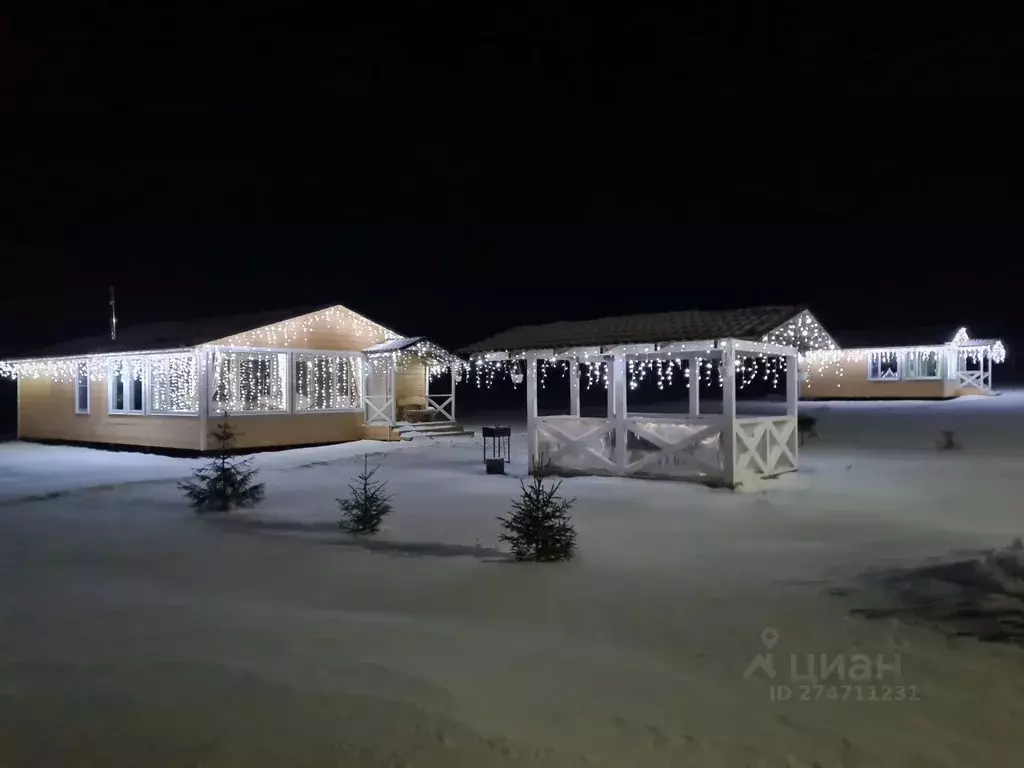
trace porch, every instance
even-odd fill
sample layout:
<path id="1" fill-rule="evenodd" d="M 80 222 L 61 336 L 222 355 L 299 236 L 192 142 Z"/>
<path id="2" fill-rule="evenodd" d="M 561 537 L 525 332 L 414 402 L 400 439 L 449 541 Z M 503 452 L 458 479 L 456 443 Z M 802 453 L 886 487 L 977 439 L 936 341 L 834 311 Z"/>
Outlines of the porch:
<path id="1" fill-rule="evenodd" d="M 420 435 L 443 436 L 471 434 L 463 430 L 456 420 L 455 399 L 456 385 L 462 378 L 464 361 L 422 337 L 407 337 L 384 342 L 363 350 L 366 361 L 364 393 L 365 424 L 370 435 L 376 427 L 383 433 L 396 433 L 405 439 Z"/>

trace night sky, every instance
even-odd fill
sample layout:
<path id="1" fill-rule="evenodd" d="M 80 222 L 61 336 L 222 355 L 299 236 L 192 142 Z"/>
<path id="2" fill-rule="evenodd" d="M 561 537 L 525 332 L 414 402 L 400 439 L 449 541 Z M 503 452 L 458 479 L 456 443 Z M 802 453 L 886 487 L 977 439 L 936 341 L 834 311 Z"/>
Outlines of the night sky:
<path id="1" fill-rule="evenodd" d="M 145 6 L 131 16 L 98 9 L 30 18 L 0 17 L 0 358 L 108 328 L 107 286 L 116 285 L 121 324 L 324 303 L 342 303 L 406 334 L 425 334 L 452 348 L 515 324 L 647 311 L 805 302 L 834 331 L 946 324 L 1008 339 L 1024 339 L 1019 299 L 1022 276 L 1022 69 L 1011 56 L 1019 27 L 976 3 L 858 3 L 853 16 L 819 0 L 802 9 L 769 2 L 757 15 L 719 10 L 670 15 L 642 12 L 606 19 L 521 7 L 446 18 L 436 11 L 393 11 L 386 21 L 337 16 L 299 22 L 250 5 L 226 15 L 170 16 Z"/>

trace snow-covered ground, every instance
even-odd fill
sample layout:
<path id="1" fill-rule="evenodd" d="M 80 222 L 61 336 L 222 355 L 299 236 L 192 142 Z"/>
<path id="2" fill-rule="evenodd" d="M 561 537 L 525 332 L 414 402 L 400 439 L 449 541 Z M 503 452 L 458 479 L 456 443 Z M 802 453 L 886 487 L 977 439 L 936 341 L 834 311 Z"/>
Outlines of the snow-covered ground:
<path id="1" fill-rule="evenodd" d="M 1005 545 L 1024 528 L 1019 497 L 1024 394 L 998 397 L 937 403 L 822 403 L 803 407 L 818 416 L 818 436 L 801 451 L 802 472 L 756 493 L 736 493 L 680 483 L 604 478 L 568 478 L 562 491 L 573 498 L 581 554 L 569 564 L 533 566 L 509 563 L 497 543 L 497 515 L 505 513 L 519 479 L 484 475 L 478 439 L 352 444 L 259 455 L 268 500 L 256 510 L 216 520 L 198 518 L 185 507 L 172 480 L 187 475 L 195 460 L 16 444 L 0 445 L 0 765 L 123 766 L 689 766 L 978 766 L 1006 766 L 1024 749 L 1024 652 L 946 636 L 930 628 L 850 618 L 850 600 L 825 594 L 871 568 L 911 563 L 957 550 Z M 362 544 L 335 531 L 335 504 L 370 449 L 393 493 L 396 511 L 378 538 Z M 872 681 L 830 680 L 817 689 L 791 675 L 790 654 L 804 671 L 807 657 L 900 656 L 900 671 Z M 777 676 L 743 675 L 758 654 L 771 652 Z M 947 428 L 965 448 L 941 453 L 934 445 Z M 523 474 L 522 436 L 515 436 L 513 473 Z M 771 683 L 791 688 L 789 701 L 771 701 Z M 768 627 L 780 636 L 770 650 L 761 640 Z"/>

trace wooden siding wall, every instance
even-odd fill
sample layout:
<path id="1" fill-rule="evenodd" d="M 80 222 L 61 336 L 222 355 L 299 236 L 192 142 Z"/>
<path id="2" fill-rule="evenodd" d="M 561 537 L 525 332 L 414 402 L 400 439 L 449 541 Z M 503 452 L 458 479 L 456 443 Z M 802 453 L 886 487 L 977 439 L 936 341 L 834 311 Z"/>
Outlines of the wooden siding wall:
<path id="1" fill-rule="evenodd" d="M 401 435 L 396 429 L 389 425 L 364 425 L 362 428 L 362 439 L 380 441 L 398 441 L 402 439 Z"/>
<path id="2" fill-rule="evenodd" d="M 426 366 L 423 362 L 416 360 L 409 360 L 399 365 L 395 375 L 395 392 L 398 404 L 400 405 L 407 401 L 417 399 L 426 405 Z"/>
<path id="3" fill-rule="evenodd" d="M 21 437 L 28 439 L 43 439 L 159 447 L 184 450 L 198 450 L 200 446 L 200 422 L 198 416 L 166 416 L 108 415 L 108 388 L 106 379 L 90 381 L 90 411 L 88 415 L 75 413 L 75 386 L 73 382 L 53 382 L 48 379 L 21 379 L 20 384 L 20 423 Z"/>
<path id="4" fill-rule="evenodd" d="M 809 372 L 809 380 L 801 383 L 801 398 L 806 400 L 856 398 L 860 399 L 887 398 L 925 399 L 954 397 L 957 393 L 956 382 L 943 379 L 878 381 L 868 380 L 869 359 L 866 353 L 861 360 L 847 360 L 842 363 L 843 372 L 841 377 L 833 366 L 828 366 L 821 375 L 811 366 Z"/>
<path id="5" fill-rule="evenodd" d="M 251 416 L 239 416 L 231 419 L 231 424 L 238 432 L 237 448 L 260 448 L 342 442 L 362 439 L 364 418 L 361 412 Z M 211 416 L 211 428 L 216 422 Z"/>
<path id="6" fill-rule="evenodd" d="M 304 349 L 346 351 L 360 351 L 387 339 L 384 330 L 377 330 L 367 323 L 350 323 L 340 319 L 340 311 L 333 313 L 318 312 L 308 316 L 309 327 L 301 337 L 285 340 L 282 335 L 274 344 L 255 333 L 246 333 L 209 342 L 216 345 L 235 346 L 276 347 L 291 349 Z M 266 326 L 269 330 L 275 326 Z"/>

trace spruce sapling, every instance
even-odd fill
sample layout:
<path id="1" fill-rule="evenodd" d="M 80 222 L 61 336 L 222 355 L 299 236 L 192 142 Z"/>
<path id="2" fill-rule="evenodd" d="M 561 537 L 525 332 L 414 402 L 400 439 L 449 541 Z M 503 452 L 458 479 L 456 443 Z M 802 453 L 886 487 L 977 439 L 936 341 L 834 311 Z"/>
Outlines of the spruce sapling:
<path id="1" fill-rule="evenodd" d="M 521 497 L 512 501 L 512 514 L 507 518 L 498 517 L 501 526 L 506 532 L 499 535 L 499 540 L 509 544 L 516 560 L 555 561 L 572 559 L 575 552 L 576 532 L 567 513 L 576 499 L 566 499 L 558 495 L 561 480 L 547 487 L 544 481 L 545 473 L 541 471 L 534 475 L 529 487 L 521 480 Z"/>
<path id="2" fill-rule="evenodd" d="M 183 490 L 190 504 L 199 513 L 229 511 L 232 507 L 252 506 L 264 499 L 264 483 L 253 483 L 258 470 L 250 467 L 252 457 L 239 458 L 234 455 L 233 446 L 237 436 L 232 427 L 225 412 L 222 420 L 210 434 L 216 442 L 216 450 L 210 463 L 193 471 L 191 480 L 178 482 L 178 487 Z"/>
<path id="3" fill-rule="evenodd" d="M 379 468 L 379 464 L 372 469 L 368 468 L 368 453 L 364 457 L 364 471 L 356 477 L 355 484 L 349 484 L 350 496 L 344 499 L 338 498 L 338 503 L 343 515 L 338 524 L 341 529 L 354 534 L 370 534 L 378 532 L 383 518 L 393 510 L 389 500 L 393 497 L 383 491 L 386 483 L 372 479 Z"/>

